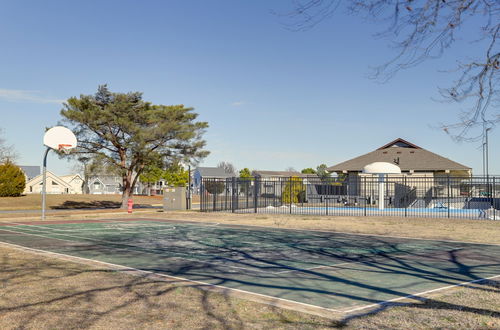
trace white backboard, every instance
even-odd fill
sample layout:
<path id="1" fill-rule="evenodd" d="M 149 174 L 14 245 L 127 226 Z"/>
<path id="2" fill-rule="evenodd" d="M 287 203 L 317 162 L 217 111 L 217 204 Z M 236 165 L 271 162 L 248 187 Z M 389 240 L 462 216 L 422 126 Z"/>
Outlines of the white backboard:
<path id="1" fill-rule="evenodd" d="M 365 166 L 363 169 L 363 173 L 372 174 L 401 174 L 401 169 L 397 166 L 393 164 L 385 162 L 375 162 Z"/>
<path id="2" fill-rule="evenodd" d="M 55 126 L 46 131 L 43 140 L 44 145 L 52 149 L 57 150 L 61 150 L 61 147 L 66 150 L 76 148 L 77 144 L 77 139 L 73 132 L 67 128 L 62 126 Z"/>

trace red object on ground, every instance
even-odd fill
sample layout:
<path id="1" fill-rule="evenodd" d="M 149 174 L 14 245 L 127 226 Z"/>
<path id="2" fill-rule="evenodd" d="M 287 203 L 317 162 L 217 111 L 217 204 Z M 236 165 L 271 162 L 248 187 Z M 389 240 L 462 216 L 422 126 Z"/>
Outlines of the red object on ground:
<path id="1" fill-rule="evenodd" d="M 133 205 L 133 201 L 132 199 L 128 199 L 128 204 L 127 202 L 128 206 L 128 213 L 132 213 Z"/>

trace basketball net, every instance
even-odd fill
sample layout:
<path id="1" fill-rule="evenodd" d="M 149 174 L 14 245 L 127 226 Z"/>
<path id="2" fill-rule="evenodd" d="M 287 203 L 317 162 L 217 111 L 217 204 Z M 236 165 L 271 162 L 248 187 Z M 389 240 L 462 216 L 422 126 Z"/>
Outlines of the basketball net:
<path id="1" fill-rule="evenodd" d="M 58 147 L 58 151 L 61 152 L 65 152 L 63 153 L 68 154 L 70 153 L 72 149 L 72 145 L 68 144 L 59 144 Z"/>

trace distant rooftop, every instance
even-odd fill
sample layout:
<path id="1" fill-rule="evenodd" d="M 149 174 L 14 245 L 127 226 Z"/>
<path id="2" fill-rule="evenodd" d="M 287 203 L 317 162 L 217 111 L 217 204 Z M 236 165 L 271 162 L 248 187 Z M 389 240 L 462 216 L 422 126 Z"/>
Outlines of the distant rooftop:
<path id="1" fill-rule="evenodd" d="M 40 167 L 41 166 L 28 166 L 20 165 L 22 166 L 18 166 L 22 169 L 26 176 L 28 180 L 29 180 L 41 174 Z"/>
<path id="2" fill-rule="evenodd" d="M 404 171 L 436 171 L 455 170 L 470 171 L 471 168 L 429 151 L 403 139 L 399 138 L 373 151 L 368 153 L 343 162 L 332 166 L 327 169 L 330 172 L 350 171 L 358 172 L 362 171 L 364 166 L 374 162 L 386 162 L 394 164 Z"/>
<path id="3" fill-rule="evenodd" d="M 198 171 L 202 177 L 207 178 L 222 178 L 233 177 L 237 175 L 234 173 L 229 173 L 225 172 L 224 168 L 214 167 L 197 167 L 195 171 Z"/>

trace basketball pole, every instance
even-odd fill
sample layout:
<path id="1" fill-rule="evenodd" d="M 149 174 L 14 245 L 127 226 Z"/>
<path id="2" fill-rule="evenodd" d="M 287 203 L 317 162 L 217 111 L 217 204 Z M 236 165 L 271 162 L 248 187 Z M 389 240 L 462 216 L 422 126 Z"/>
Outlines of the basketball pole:
<path id="1" fill-rule="evenodd" d="M 42 211 L 41 220 L 45 220 L 46 206 L 46 176 L 47 158 L 48 154 L 51 149 L 48 146 L 44 154 L 43 163 L 43 167 L 42 171 L 43 175 L 42 184 Z"/>

